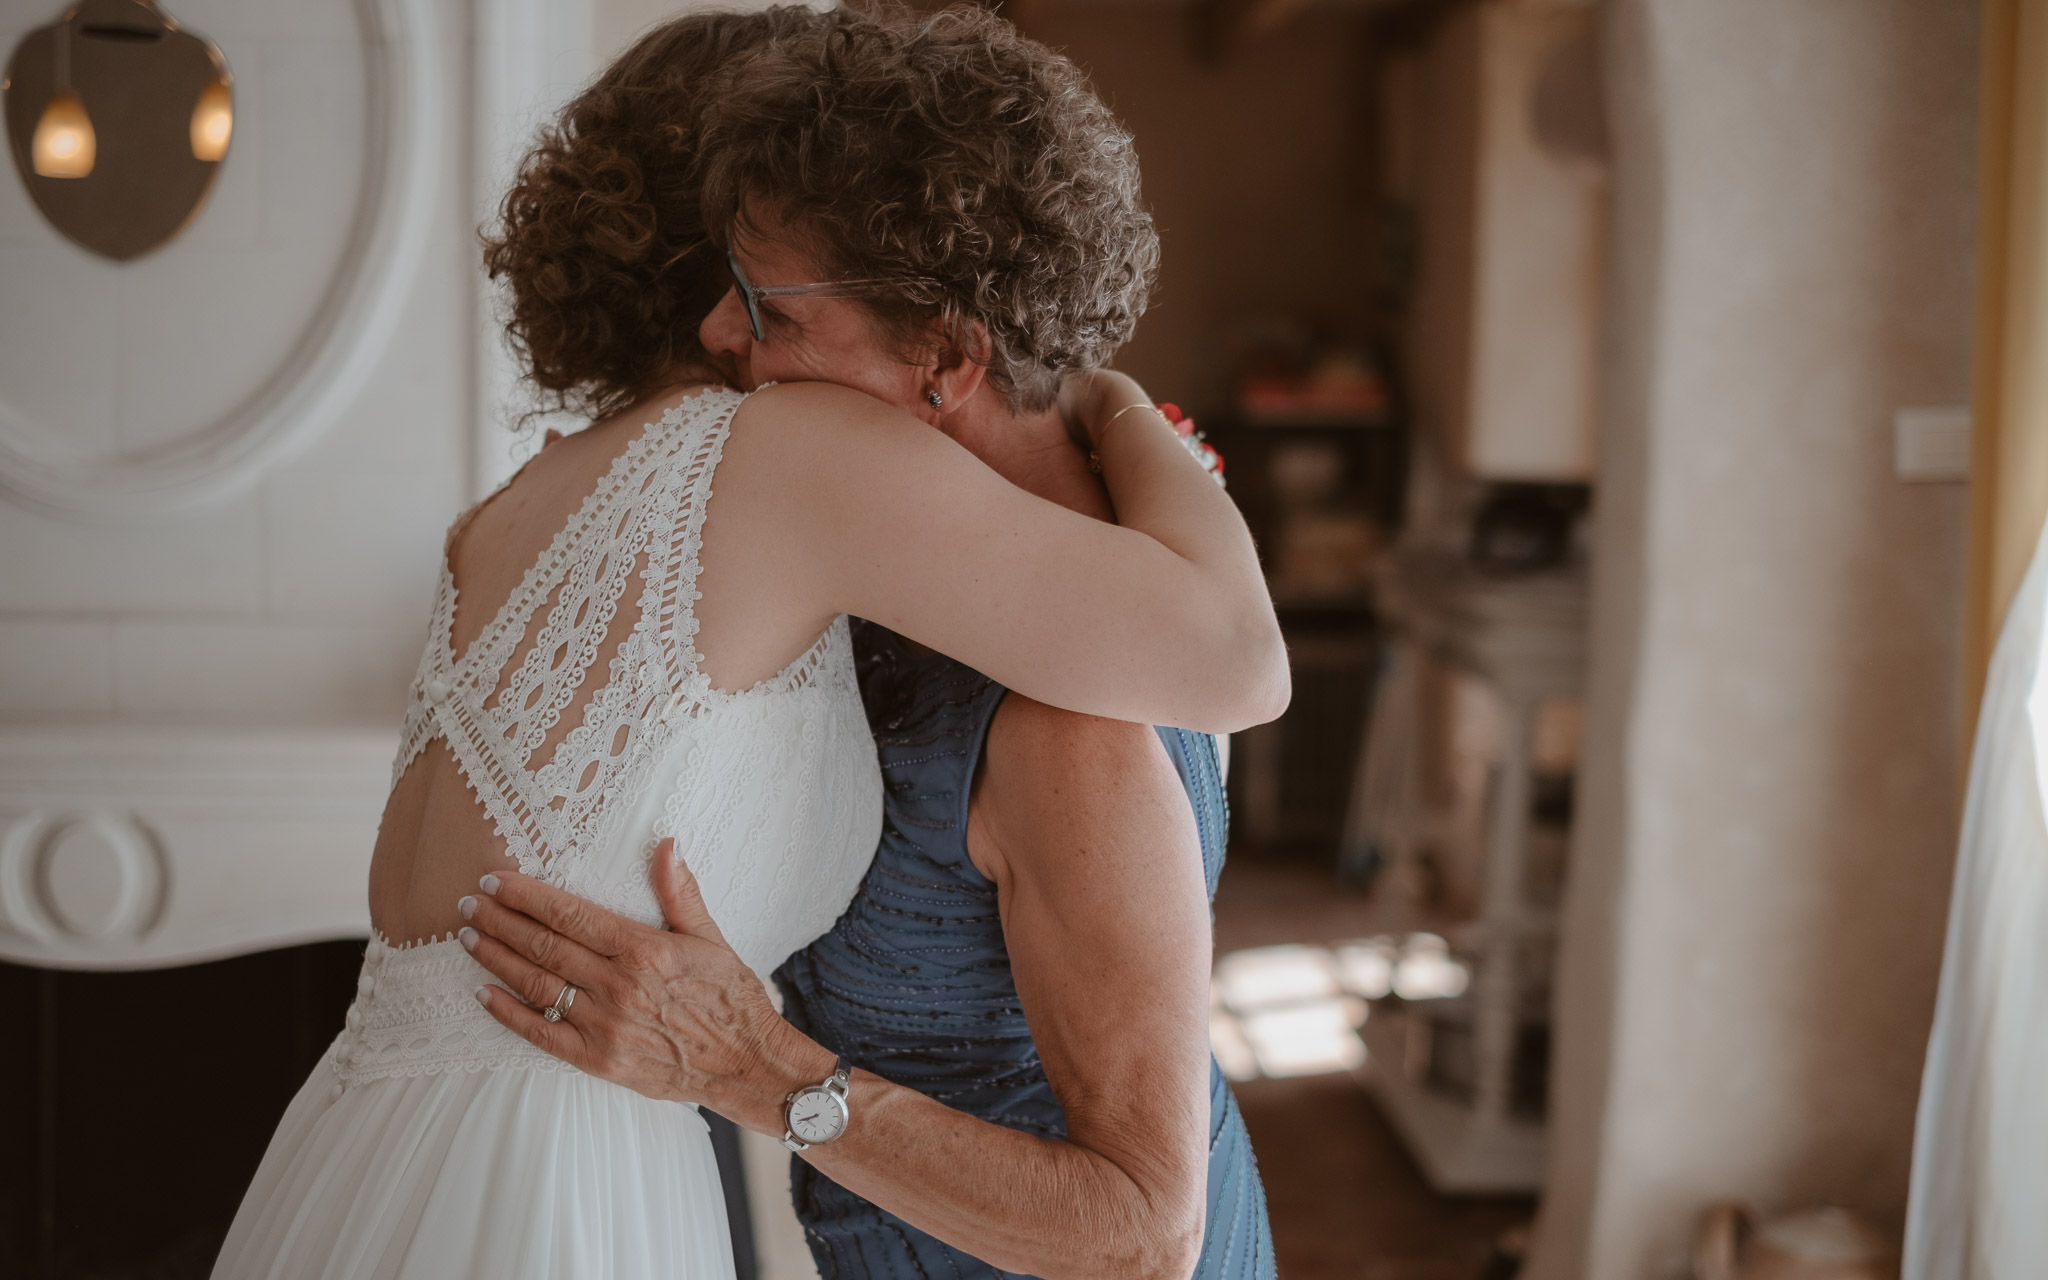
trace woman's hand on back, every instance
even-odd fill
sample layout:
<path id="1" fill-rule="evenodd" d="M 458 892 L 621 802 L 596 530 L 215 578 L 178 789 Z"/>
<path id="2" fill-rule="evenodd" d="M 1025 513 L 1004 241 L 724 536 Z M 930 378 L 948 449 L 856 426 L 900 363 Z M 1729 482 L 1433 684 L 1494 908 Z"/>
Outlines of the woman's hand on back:
<path id="1" fill-rule="evenodd" d="M 573 1067 L 659 1100 L 704 1104 L 761 1129 L 775 1121 L 771 1103 L 809 1076 L 822 1079 L 832 1059 L 781 1019 L 758 978 L 732 949 L 705 907 L 694 878 L 665 838 L 658 847 L 650 875 L 670 927 L 666 930 L 640 924 L 536 879 L 513 873 L 485 877 L 481 894 L 465 898 L 457 906 L 467 923 L 457 936 L 468 951 L 503 984 L 479 987 L 477 997 L 497 1021 Z M 565 981 L 578 989 L 567 1016 L 550 1023 L 540 1012 L 558 999 Z"/>

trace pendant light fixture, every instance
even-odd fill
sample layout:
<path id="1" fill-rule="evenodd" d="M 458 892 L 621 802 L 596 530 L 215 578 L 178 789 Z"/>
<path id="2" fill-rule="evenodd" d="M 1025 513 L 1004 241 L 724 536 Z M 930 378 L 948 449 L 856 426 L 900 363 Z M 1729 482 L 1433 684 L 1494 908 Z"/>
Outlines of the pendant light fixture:
<path id="1" fill-rule="evenodd" d="M 96 162 L 97 138 L 85 106 L 70 82 L 70 29 L 68 21 L 60 26 L 55 43 L 54 89 L 39 119 L 32 138 L 32 168 L 37 175 L 50 178 L 81 178 L 90 175 Z"/>
<path id="2" fill-rule="evenodd" d="M 200 92 L 191 117 L 189 138 L 192 155 L 200 161 L 217 162 L 224 158 L 232 135 L 233 123 L 232 97 L 227 74 L 223 70 Z"/>
<path id="3" fill-rule="evenodd" d="M 137 258 L 166 244 L 191 222 L 228 165 L 237 134 L 246 129 L 236 78 L 220 48 L 164 11 L 160 0 L 54 0 L 63 6 L 54 20 L 21 35 L 0 71 L 0 109 L 11 144 L 7 153 L 28 197 L 56 231 L 87 250 L 121 262 Z"/>

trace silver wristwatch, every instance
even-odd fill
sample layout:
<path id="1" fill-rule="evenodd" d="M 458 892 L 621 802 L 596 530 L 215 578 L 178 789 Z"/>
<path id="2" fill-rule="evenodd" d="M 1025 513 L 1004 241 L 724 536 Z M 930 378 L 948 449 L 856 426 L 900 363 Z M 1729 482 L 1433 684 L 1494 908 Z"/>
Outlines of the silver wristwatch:
<path id="1" fill-rule="evenodd" d="M 850 1120 L 848 1097 L 851 1064 L 843 1054 L 837 1059 L 832 1076 L 820 1084 L 805 1087 L 789 1094 L 785 1104 L 785 1133 L 780 1141 L 792 1152 L 802 1152 L 811 1146 L 829 1143 L 844 1135 Z"/>

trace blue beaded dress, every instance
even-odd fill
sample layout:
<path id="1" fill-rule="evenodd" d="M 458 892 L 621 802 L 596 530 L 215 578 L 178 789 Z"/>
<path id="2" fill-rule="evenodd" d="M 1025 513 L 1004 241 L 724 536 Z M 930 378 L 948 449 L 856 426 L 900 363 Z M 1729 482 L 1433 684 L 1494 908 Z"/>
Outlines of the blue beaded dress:
<path id="1" fill-rule="evenodd" d="M 917 651 L 885 627 L 856 621 L 853 639 L 863 698 L 877 744 L 885 790 L 883 830 L 876 857 L 853 902 L 831 931 L 792 957 L 775 974 L 790 1022 L 856 1065 L 980 1118 L 1048 1138 L 1064 1137 L 1064 1115 L 1046 1079 L 1017 994 L 1004 944 L 995 886 L 974 867 L 965 848 L 971 779 L 1004 687 L 947 657 Z M 1008 1274 L 941 1242 L 834 1183 L 800 1160 L 793 1160 L 793 1196 L 823 1280 L 875 1280 L 898 1277 L 985 1278 Z M 1275 1267 L 1265 1197 L 1236 1101 L 1212 1060 L 1207 1221 L 1197 1280 L 1271 1280 Z M 1211 897 L 1223 862 L 1227 812 L 1214 740 L 1205 734 L 1159 729 L 1195 811 Z"/>

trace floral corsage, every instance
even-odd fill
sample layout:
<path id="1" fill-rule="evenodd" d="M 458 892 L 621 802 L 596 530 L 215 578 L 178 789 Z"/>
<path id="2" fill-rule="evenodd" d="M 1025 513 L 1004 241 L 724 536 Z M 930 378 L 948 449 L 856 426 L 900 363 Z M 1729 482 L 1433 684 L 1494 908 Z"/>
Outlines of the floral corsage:
<path id="1" fill-rule="evenodd" d="M 1225 485 L 1224 460 L 1218 451 L 1206 442 L 1205 436 L 1176 404 L 1161 401 L 1155 407 L 1171 425 L 1184 446 L 1221 487 Z"/>

